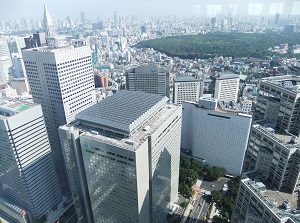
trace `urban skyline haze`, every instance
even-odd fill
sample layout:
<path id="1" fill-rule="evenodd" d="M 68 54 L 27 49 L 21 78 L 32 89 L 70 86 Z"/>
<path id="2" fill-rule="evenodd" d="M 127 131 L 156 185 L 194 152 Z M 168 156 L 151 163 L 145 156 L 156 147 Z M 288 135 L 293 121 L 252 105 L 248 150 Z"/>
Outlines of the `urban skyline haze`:
<path id="1" fill-rule="evenodd" d="M 214 16 L 218 14 L 225 14 L 229 13 L 233 14 L 250 15 L 274 15 L 277 13 L 289 15 L 295 15 L 299 14 L 300 4 L 300 0 L 270 0 L 266 1 L 258 0 L 249 0 L 245 1 L 237 0 L 232 1 L 228 0 L 224 1 L 216 0 L 212 1 L 186 0 L 188 1 L 178 0 L 166 0 L 162 1 L 154 0 L 150 1 L 146 0 L 134 0 L 122 1 L 118 0 L 104 1 L 94 1 L 90 0 L 82 1 L 73 1 L 67 0 L 63 1 L 55 0 L 48 0 L 46 2 L 49 9 L 52 13 L 53 18 L 58 18 L 62 19 L 68 16 L 76 18 L 80 18 L 80 12 L 85 12 L 87 19 L 93 19 L 106 16 L 112 17 L 114 11 L 118 11 L 122 15 L 135 15 L 139 16 L 162 15 L 175 15 L 179 14 L 186 15 L 209 16 Z M 26 18 L 41 19 L 43 14 L 35 12 L 41 12 L 43 9 L 43 0 L 31 0 L 26 2 L 26 4 L 21 0 L 2 0 L 0 14 L 0 20 L 8 20 L 25 17 Z M 71 8 L 73 10 L 67 10 Z"/>

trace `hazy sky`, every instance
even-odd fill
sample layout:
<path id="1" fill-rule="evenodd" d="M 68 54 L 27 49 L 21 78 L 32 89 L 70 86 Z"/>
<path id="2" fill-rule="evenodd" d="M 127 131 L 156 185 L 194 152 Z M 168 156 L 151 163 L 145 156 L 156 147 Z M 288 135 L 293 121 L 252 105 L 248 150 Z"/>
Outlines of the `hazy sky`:
<path id="1" fill-rule="evenodd" d="M 233 13 L 231 14 L 238 13 L 241 9 L 247 11 L 251 15 L 261 15 L 263 8 L 263 3 L 269 2 L 267 11 L 270 15 L 274 15 L 277 12 L 282 13 L 284 9 L 284 2 L 289 0 L 46 0 L 49 11 L 53 18 L 65 18 L 70 15 L 73 18 L 79 18 L 81 11 L 85 12 L 86 19 L 92 19 L 105 16 L 113 17 L 113 11 L 118 11 L 120 15 L 135 15 L 139 16 L 144 15 L 176 15 L 180 14 L 187 15 L 199 15 L 204 12 L 209 16 L 213 16 L 222 11 L 226 7 L 226 11 Z M 0 0 L 0 20 L 6 20 L 20 18 L 29 18 L 40 19 L 43 15 L 43 0 Z M 300 14 L 300 0 L 295 0 L 291 10 L 291 15 Z M 241 7 L 239 8 L 231 2 L 240 2 Z M 255 2 L 255 4 L 251 3 L 247 6 L 241 5 L 247 2 Z M 210 4 L 204 6 L 205 2 Z M 282 3 L 276 3 L 276 1 L 280 2 Z M 216 5 L 210 5 L 214 3 Z"/>

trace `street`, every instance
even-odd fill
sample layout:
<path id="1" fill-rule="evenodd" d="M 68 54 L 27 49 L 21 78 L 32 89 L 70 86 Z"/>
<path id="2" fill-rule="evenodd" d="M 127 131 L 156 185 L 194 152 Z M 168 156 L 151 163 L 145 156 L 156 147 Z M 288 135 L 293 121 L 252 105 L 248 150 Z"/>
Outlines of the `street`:
<path id="1" fill-rule="evenodd" d="M 204 219 L 209 209 L 209 207 L 210 203 L 208 203 L 203 195 L 199 194 L 196 200 L 194 200 L 191 202 L 193 206 L 192 214 L 188 221 L 190 223 L 197 223 L 204 222 Z"/>

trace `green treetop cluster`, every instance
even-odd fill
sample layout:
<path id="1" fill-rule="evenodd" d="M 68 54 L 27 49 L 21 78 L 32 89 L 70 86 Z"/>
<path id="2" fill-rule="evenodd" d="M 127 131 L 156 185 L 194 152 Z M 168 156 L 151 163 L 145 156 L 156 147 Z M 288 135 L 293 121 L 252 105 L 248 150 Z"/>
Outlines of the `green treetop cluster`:
<path id="1" fill-rule="evenodd" d="M 300 43 L 300 33 L 295 33 L 291 35 L 272 33 L 209 33 L 205 34 L 182 36 L 175 36 L 156 39 L 139 42 L 135 47 L 142 48 L 152 48 L 173 57 L 178 57 L 184 59 L 189 59 L 200 58 L 205 59 L 217 56 L 245 57 L 264 58 L 275 54 L 269 49 L 284 43 L 288 43 L 289 45 L 288 55 L 291 56 L 293 51 L 293 46 Z"/>

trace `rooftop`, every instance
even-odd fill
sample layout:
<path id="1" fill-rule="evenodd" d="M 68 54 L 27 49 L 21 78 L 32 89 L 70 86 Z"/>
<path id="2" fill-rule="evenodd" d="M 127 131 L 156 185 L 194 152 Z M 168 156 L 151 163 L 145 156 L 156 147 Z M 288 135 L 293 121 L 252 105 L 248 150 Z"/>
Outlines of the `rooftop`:
<path id="1" fill-rule="evenodd" d="M 113 132 L 105 131 L 97 128 L 97 126 L 88 126 L 84 124 L 86 123 L 77 120 L 70 124 L 74 128 L 81 131 L 82 136 L 90 138 L 94 140 L 99 141 L 121 148 L 132 151 L 135 151 L 145 142 L 149 135 L 150 135 L 154 132 L 180 107 L 176 105 L 164 104 L 159 112 L 154 115 L 148 118 L 144 124 L 140 126 L 140 129 L 129 136 L 120 135 Z M 68 128 L 68 126 L 64 126 L 63 128 Z"/>
<path id="2" fill-rule="evenodd" d="M 299 199 L 298 195 L 294 195 L 275 190 L 272 187 L 268 182 L 260 182 L 261 177 L 261 173 L 257 172 L 249 172 L 244 174 L 244 178 L 242 181 L 247 187 L 251 189 L 251 191 L 259 197 L 267 207 L 281 219 L 286 218 L 290 218 L 295 222 L 300 223 Z"/>
<path id="3" fill-rule="evenodd" d="M 32 107 L 34 107 L 38 105 L 36 104 L 30 103 L 13 99 L 2 97 L 0 97 L 0 119 L 4 119 L 20 113 Z"/>
<path id="4" fill-rule="evenodd" d="M 211 98 L 203 98 L 202 96 L 202 99 L 208 100 L 213 102 L 217 101 L 218 104 L 216 110 L 210 108 L 206 108 L 198 107 L 201 109 L 205 110 L 209 110 L 223 113 L 228 114 L 247 117 L 252 119 L 252 115 L 244 113 L 236 102 L 232 101 L 223 101 Z M 199 102 L 185 101 L 185 103 L 193 104 L 197 107 L 199 106 Z"/>
<path id="5" fill-rule="evenodd" d="M 176 76 L 176 79 L 173 81 L 178 82 L 199 82 L 202 80 L 200 79 L 196 79 L 195 77 L 188 75 L 179 75 L 181 76 Z"/>
<path id="6" fill-rule="evenodd" d="M 109 129 L 109 131 L 115 131 L 123 134 L 130 135 L 141 126 L 145 122 L 158 112 L 167 102 L 169 98 L 156 95 L 142 92 L 134 91 L 129 91 L 123 90 L 106 99 L 103 100 L 80 113 L 75 117 L 82 122 L 85 122 L 99 126 L 97 128 Z"/>
<path id="7" fill-rule="evenodd" d="M 294 137 L 290 134 L 276 131 L 275 129 L 274 131 L 274 123 L 266 121 L 262 120 L 264 121 L 257 121 L 253 124 L 253 128 L 254 128 L 260 131 L 266 135 L 270 138 L 282 145 L 288 149 L 300 149 L 300 138 L 298 137 Z M 292 140 L 295 140 L 296 143 L 292 142 Z"/>
<path id="8" fill-rule="evenodd" d="M 292 75 L 286 75 L 284 76 L 269 77 L 263 78 L 262 77 L 261 82 L 269 83 L 268 84 L 270 85 L 281 88 L 287 91 L 295 93 L 300 92 L 300 77 Z"/>
<path id="9" fill-rule="evenodd" d="M 239 75 L 231 73 L 220 73 L 219 76 L 214 77 L 218 80 L 233 79 L 241 78 L 239 76 Z"/>
<path id="10" fill-rule="evenodd" d="M 73 45 L 68 44 L 64 42 L 57 37 L 55 37 L 54 43 L 56 40 L 57 44 L 53 44 L 52 46 L 45 46 L 34 48 L 32 48 L 24 50 L 24 52 L 31 52 L 29 51 L 36 52 L 43 52 L 54 53 L 58 53 L 62 51 L 70 50 L 78 48 L 82 48 L 80 47 L 76 47 Z M 87 46 L 83 46 L 81 47 L 85 47 Z"/>

